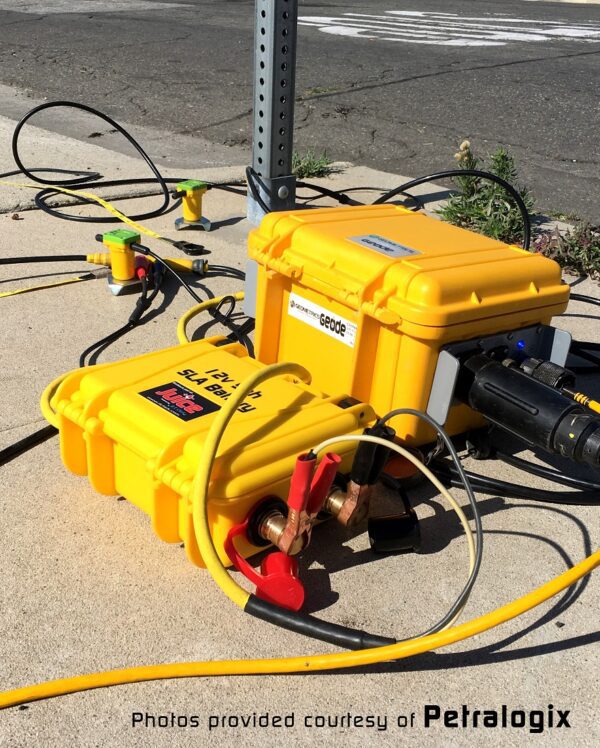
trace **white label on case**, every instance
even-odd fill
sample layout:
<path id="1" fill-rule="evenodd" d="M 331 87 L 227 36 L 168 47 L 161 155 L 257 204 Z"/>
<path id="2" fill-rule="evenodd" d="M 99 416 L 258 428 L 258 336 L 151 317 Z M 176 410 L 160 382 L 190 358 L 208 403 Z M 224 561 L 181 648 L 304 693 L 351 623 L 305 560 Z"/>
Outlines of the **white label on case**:
<path id="1" fill-rule="evenodd" d="M 422 254 L 419 251 L 378 235 L 373 234 L 360 236 L 349 237 L 349 240 L 356 243 L 385 255 L 392 257 L 402 257 Z"/>
<path id="2" fill-rule="evenodd" d="M 288 315 L 305 323 L 352 348 L 355 344 L 357 325 L 349 320 L 292 292 L 289 297 L 288 308 Z"/>

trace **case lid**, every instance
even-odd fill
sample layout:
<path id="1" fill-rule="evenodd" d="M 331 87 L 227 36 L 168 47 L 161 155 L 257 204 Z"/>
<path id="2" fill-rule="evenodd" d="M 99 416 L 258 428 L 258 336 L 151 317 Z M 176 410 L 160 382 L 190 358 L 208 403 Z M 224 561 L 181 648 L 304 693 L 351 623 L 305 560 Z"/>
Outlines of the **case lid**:
<path id="1" fill-rule="evenodd" d="M 567 304 L 569 290 L 562 282 L 559 264 L 542 256 L 445 223 L 440 220 L 393 205 L 377 205 L 318 209 L 269 214 L 249 236 L 249 255 L 260 264 L 340 301 L 349 307 L 377 317 L 389 325 L 404 320 L 421 325 L 439 327 L 506 313 L 507 307 L 523 309 L 558 306 L 557 313 Z"/>

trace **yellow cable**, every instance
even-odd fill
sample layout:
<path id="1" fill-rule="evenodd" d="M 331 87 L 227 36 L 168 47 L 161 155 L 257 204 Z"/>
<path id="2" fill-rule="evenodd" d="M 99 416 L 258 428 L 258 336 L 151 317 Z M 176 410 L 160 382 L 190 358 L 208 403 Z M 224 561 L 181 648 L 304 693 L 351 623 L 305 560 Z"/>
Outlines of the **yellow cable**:
<path id="1" fill-rule="evenodd" d="M 578 403 L 584 406 L 597 413 L 600 413 L 600 403 L 594 400 L 587 395 L 581 392 L 578 392 L 572 395 L 572 399 Z"/>
<path id="2" fill-rule="evenodd" d="M 44 390 L 40 399 L 40 406 L 42 414 L 49 423 L 56 428 L 59 428 L 58 416 L 52 407 L 51 400 L 60 385 L 71 372 L 67 372 L 54 379 Z"/>
<path id="3" fill-rule="evenodd" d="M 244 299 L 244 292 L 237 292 L 235 293 L 226 295 L 207 300 L 193 307 L 184 313 L 179 319 L 177 327 L 177 336 L 179 343 L 184 344 L 191 342 L 187 336 L 186 327 L 190 320 L 205 310 L 217 305 L 228 296 L 232 297 L 237 301 Z"/>
<path id="4" fill-rule="evenodd" d="M 294 363 L 278 363 L 264 367 L 245 379 L 217 413 L 203 443 L 199 465 L 197 469 L 191 491 L 191 497 L 194 528 L 201 556 L 211 576 L 226 595 L 237 605 L 243 609 L 248 601 L 250 594 L 236 583 L 226 570 L 218 555 L 211 537 L 207 508 L 207 499 L 211 472 L 221 438 L 228 424 L 240 405 L 250 392 L 254 390 L 267 379 L 283 375 L 291 375 L 307 382 L 310 380 L 310 375 L 303 367 Z"/>
<path id="5" fill-rule="evenodd" d="M 327 448 L 338 443 L 351 441 L 375 443 L 388 448 L 410 461 L 437 489 L 443 495 L 459 518 L 467 539 L 469 556 L 469 575 L 471 574 L 475 565 L 476 554 L 473 533 L 465 514 L 452 495 L 433 473 L 413 454 L 400 445 L 378 437 L 362 434 L 358 435 L 347 435 L 329 438 L 313 448 L 313 452 L 318 453 Z M 467 598 L 444 628 L 450 628 L 460 616 L 467 602 Z"/>
<path id="6" fill-rule="evenodd" d="M 600 565 L 600 549 L 578 564 L 530 593 L 487 614 L 444 631 L 383 647 L 333 654 L 269 659 L 176 663 L 129 668 L 61 679 L 0 693 L 0 709 L 35 700 L 108 686 L 152 680 L 204 676 L 307 672 L 357 667 L 386 661 L 402 659 L 455 643 L 484 632 L 529 610 L 563 591 Z M 234 398 L 227 401 L 214 419 L 203 446 L 198 470 L 192 487 L 193 515 L 195 531 L 200 551 L 211 576 L 227 596 L 244 609 L 250 594 L 237 585 L 227 572 L 219 558 L 211 538 L 206 510 L 206 501 L 212 467 L 218 448 L 220 438 L 239 405 L 248 393 L 270 377 L 286 374 L 306 378 L 308 373 L 296 364 L 282 363 L 265 367 L 246 379 L 236 391 Z"/>
<path id="7" fill-rule="evenodd" d="M 359 667 L 386 661 L 400 660 L 446 646 L 480 634 L 528 611 L 570 587 L 600 564 L 600 549 L 575 566 L 535 590 L 489 613 L 450 629 L 419 638 L 383 647 L 349 652 L 298 657 L 246 660 L 231 660 L 161 664 L 121 669 L 55 680 L 0 693 L 0 709 L 37 700 L 109 686 L 155 680 L 191 677 L 235 675 L 250 675 L 307 672 Z"/>
<path id="8" fill-rule="evenodd" d="M 85 275 L 46 283 L 33 286 L 24 287 L 4 292 L 0 292 L 0 298 L 31 292 L 39 290 L 43 290 L 72 283 L 95 279 L 97 277 L 91 273 Z"/>
<path id="9" fill-rule="evenodd" d="M 156 232 L 131 219 L 122 213 L 108 201 L 92 193 L 85 191 L 71 189 L 54 185 L 27 183 L 23 183 L 8 181 L 0 181 L 0 186 L 5 186 L 23 189 L 34 189 L 38 191 L 44 189 L 48 189 L 77 197 L 84 197 L 98 204 L 119 220 L 128 225 L 137 231 L 146 235 L 160 240 L 167 241 L 166 239 Z"/>

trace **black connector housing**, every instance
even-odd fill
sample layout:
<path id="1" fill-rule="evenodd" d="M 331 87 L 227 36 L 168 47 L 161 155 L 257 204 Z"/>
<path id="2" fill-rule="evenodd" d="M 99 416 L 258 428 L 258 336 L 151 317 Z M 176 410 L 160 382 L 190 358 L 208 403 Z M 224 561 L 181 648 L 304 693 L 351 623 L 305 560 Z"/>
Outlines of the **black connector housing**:
<path id="1" fill-rule="evenodd" d="M 600 418 L 574 403 L 552 387 L 515 368 L 505 366 L 484 355 L 474 355 L 465 362 L 460 372 L 457 396 L 475 410 L 481 413 L 491 422 L 530 444 L 579 462 L 600 468 Z"/>

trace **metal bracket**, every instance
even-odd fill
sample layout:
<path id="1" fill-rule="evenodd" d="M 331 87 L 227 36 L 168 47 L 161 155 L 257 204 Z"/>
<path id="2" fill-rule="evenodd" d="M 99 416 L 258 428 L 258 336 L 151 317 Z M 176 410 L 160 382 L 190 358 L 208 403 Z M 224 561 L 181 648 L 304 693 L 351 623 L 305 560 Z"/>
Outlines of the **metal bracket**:
<path id="1" fill-rule="evenodd" d="M 450 409 L 454 402 L 454 394 L 462 357 L 466 354 L 480 352 L 484 353 L 503 347 L 507 349 L 507 357 L 522 357 L 524 352 L 530 357 L 540 358 L 564 366 L 569 352 L 572 336 L 567 332 L 543 324 L 486 337 L 452 343 L 446 346 L 440 351 L 426 412 L 441 425 L 445 424 Z"/>

